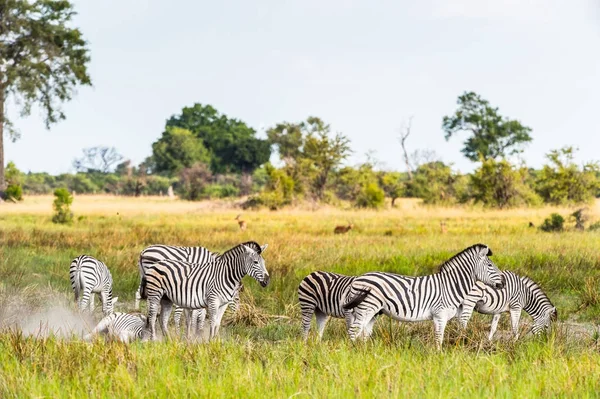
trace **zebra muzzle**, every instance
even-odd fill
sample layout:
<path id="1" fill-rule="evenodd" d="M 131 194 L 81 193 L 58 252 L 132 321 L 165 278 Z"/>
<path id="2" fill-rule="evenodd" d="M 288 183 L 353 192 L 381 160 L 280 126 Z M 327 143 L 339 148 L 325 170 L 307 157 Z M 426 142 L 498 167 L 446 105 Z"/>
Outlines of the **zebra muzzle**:
<path id="1" fill-rule="evenodd" d="M 262 287 L 266 287 L 268 284 L 270 280 L 270 279 L 269 275 L 265 275 L 262 281 L 260 281 L 261 288 Z"/>

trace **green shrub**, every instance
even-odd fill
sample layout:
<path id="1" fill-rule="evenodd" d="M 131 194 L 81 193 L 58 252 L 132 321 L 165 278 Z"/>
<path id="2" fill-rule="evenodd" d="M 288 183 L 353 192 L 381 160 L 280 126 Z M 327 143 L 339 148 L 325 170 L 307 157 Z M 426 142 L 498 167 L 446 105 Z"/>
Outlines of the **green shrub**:
<path id="1" fill-rule="evenodd" d="M 22 201 L 23 199 L 23 192 L 22 188 L 20 184 L 9 184 L 6 189 L 4 193 L 5 200 L 6 199 L 11 199 L 17 201 Z"/>
<path id="2" fill-rule="evenodd" d="M 360 208 L 379 208 L 383 206 L 385 201 L 385 193 L 383 189 L 379 187 L 376 183 L 371 183 L 363 187 L 356 200 L 355 205 Z"/>
<path id="3" fill-rule="evenodd" d="M 53 223 L 64 224 L 71 224 L 73 221 L 73 214 L 70 209 L 73 201 L 73 197 L 70 193 L 66 188 L 60 188 L 55 190 L 54 194 L 55 198 L 53 206 L 55 213 L 52 219 Z"/>
<path id="4" fill-rule="evenodd" d="M 543 223 L 540 227 L 541 230 L 547 232 L 554 232 L 563 231 L 564 227 L 564 219 L 560 214 L 554 213 L 550 215 L 550 217 L 545 219 Z"/>
<path id="5" fill-rule="evenodd" d="M 598 221 L 593 223 L 588 227 L 588 231 L 600 231 L 600 221 Z"/>
<path id="6" fill-rule="evenodd" d="M 190 167 L 182 170 L 179 176 L 179 184 L 177 190 L 181 198 L 183 199 L 195 201 L 201 199 L 205 187 L 209 184 L 212 174 L 210 170 L 206 164 L 199 162 Z"/>
<path id="7" fill-rule="evenodd" d="M 239 195 L 240 191 L 239 189 L 231 184 L 227 184 L 223 185 L 219 184 L 210 184 L 205 187 L 204 191 L 204 195 L 210 198 L 220 198 L 235 197 Z"/>

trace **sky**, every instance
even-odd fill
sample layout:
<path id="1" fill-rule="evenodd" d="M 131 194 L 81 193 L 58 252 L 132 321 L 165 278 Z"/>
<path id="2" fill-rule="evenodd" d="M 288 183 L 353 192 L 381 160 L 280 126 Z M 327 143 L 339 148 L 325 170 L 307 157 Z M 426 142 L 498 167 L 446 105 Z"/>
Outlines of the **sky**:
<path id="1" fill-rule="evenodd" d="M 408 1 L 298 0 L 212 1 L 76 0 L 74 25 L 79 27 L 89 42 L 92 59 L 89 68 L 94 87 L 80 88 L 72 101 L 63 106 L 67 119 L 47 130 L 38 110 L 24 120 L 10 103 L 7 112 L 23 136 L 15 143 L 5 140 L 5 159 L 24 171 L 60 173 L 73 171 L 72 162 L 86 146 L 113 146 L 128 159 L 138 164 L 151 154 L 151 144 L 161 136 L 166 119 L 195 103 L 211 104 L 222 113 L 242 120 L 263 135 L 266 128 L 283 121 L 297 122 L 316 115 L 351 139 L 353 152 L 347 164 L 364 162 L 366 152 L 373 152 L 383 168 L 405 170 L 397 133 L 404 122 L 413 115 L 412 132 L 407 142 L 408 150 L 429 149 L 461 171 L 468 172 L 477 166 L 460 153 L 466 133 L 446 141 L 441 127 L 442 117 L 454 113 L 457 97 L 465 91 L 475 91 L 499 109 L 500 113 L 531 127 L 533 140 L 522 155 L 528 166 L 541 167 L 548 151 L 568 145 L 579 147 L 578 162 L 600 160 L 600 3 L 596 0 L 434 0 Z"/>

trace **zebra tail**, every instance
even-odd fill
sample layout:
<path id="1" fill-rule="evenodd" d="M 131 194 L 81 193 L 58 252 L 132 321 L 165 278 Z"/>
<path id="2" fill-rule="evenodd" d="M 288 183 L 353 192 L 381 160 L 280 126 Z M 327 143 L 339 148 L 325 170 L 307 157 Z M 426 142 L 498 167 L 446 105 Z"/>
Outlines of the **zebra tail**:
<path id="1" fill-rule="evenodd" d="M 84 284 L 81 272 L 81 259 L 78 259 L 76 266 L 74 282 L 75 286 L 74 288 L 76 301 L 77 300 L 78 300 L 82 292 Z"/>
<path id="2" fill-rule="evenodd" d="M 370 291 L 371 290 L 365 289 L 360 289 L 358 294 L 347 303 L 343 305 L 343 309 L 346 310 L 354 309 L 356 307 L 365 300 L 365 298 L 369 295 Z"/>
<path id="3" fill-rule="evenodd" d="M 147 299 L 146 287 L 147 285 L 147 280 L 145 275 L 143 275 L 141 279 L 140 288 L 140 295 L 141 299 Z"/>

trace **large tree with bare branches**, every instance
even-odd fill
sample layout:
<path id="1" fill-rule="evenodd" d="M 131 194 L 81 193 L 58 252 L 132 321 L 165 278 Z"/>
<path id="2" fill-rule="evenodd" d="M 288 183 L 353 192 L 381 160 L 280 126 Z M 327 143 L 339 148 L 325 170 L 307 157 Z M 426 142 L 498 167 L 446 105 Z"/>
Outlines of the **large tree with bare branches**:
<path id="1" fill-rule="evenodd" d="M 18 105 L 22 116 L 29 115 L 33 105 L 39 106 L 42 110 L 47 128 L 66 117 L 59 105 L 71 99 L 76 85 L 92 85 L 87 69 L 90 58 L 86 42 L 80 30 L 71 26 L 71 20 L 75 14 L 72 3 L 65 0 L 0 0 L 0 192 L 5 188 L 3 140 L 5 129 L 14 141 L 19 136 L 5 115 L 5 104 L 10 97 Z"/>

